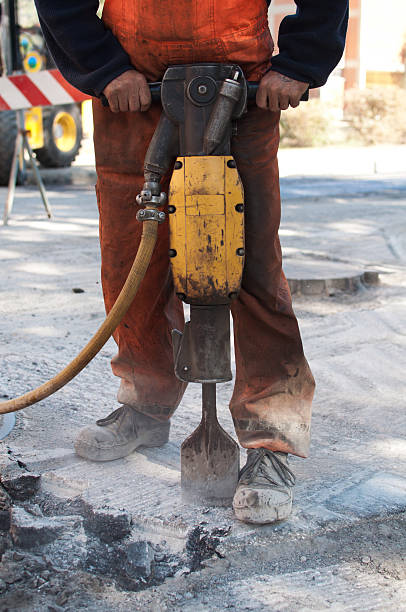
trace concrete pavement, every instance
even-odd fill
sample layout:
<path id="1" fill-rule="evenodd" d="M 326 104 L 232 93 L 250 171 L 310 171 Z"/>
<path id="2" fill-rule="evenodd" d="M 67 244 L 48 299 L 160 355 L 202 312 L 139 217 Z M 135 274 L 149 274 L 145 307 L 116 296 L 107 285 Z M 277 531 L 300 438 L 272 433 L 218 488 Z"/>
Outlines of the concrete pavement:
<path id="1" fill-rule="evenodd" d="M 302 279 L 317 273 L 320 280 L 333 265 L 349 273 L 379 272 L 379 284 L 355 284 L 347 289 L 328 285 L 316 295 L 296 294 L 295 303 L 307 354 L 318 384 L 315 400 L 311 457 L 305 461 L 293 457 L 292 466 L 298 477 L 294 513 L 286 523 L 256 529 L 234 521 L 231 510 L 188 505 L 181 502 L 179 476 L 179 448 L 182 440 L 198 424 L 200 416 L 200 386 L 191 384 L 173 420 L 170 441 L 163 449 L 150 449 L 108 464 L 88 464 L 75 456 L 71 445 L 79 428 L 114 409 L 117 383 L 109 372 L 109 360 L 115 352 L 112 340 L 78 378 L 52 398 L 17 415 L 17 425 L 2 444 L 3 451 L 41 476 L 39 488 L 26 507 L 28 513 L 53 522 L 53 540 L 25 552 L 29 575 L 33 554 L 45 553 L 58 579 L 37 592 L 24 577 L 26 597 L 19 600 L 19 609 L 45 609 L 51 603 L 67 609 L 217 610 L 227 608 L 258 610 L 386 610 L 395 606 L 404 610 L 406 575 L 405 551 L 406 467 L 405 417 L 406 319 L 405 232 L 406 175 L 391 176 L 283 178 L 284 207 L 281 234 L 287 274 L 292 278 L 299 268 Z M 84 344 L 103 318 L 99 271 L 97 212 L 92 189 L 52 188 L 49 196 L 55 211 L 55 222 L 46 221 L 35 189 L 19 189 L 10 227 L 0 227 L 1 290 L 0 347 L 1 365 L 0 395 L 13 397 L 39 384 L 60 369 Z M 219 418 L 231 435 L 233 430 L 227 407 L 233 383 L 219 386 Z M 142 570 L 133 571 L 134 543 L 146 545 Z M 19 581 L 7 588 L 6 605 L 14 609 Z M 72 568 L 81 573 L 76 594 L 68 591 Z M 56 603 L 55 586 L 69 593 L 65 603 Z M 16 512 L 13 533 L 20 533 L 22 518 Z M 106 531 L 118 529 L 117 540 L 106 541 Z M 8 571 L 14 570 L 15 560 L 6 556 Z M 0 206 L 4 202 L 5 190 L 0 190 Z"/>

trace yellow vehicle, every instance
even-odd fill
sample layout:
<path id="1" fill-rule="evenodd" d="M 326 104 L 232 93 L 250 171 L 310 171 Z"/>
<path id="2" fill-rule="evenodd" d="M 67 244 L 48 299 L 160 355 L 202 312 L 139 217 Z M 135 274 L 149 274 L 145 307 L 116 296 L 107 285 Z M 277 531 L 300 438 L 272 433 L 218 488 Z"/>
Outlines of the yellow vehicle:
<path id="1" fill-rule="evenodd" d="M 8 74 L 17 68 L 28 73 L 55 67 L 45 44 L 41 31 L 33 0 L 0 0 L 0 37 L 1 49 L 0 74 Z M 40 164 L 45 167 L 69 167 L 79 152 L 83 135 L 82 130 L 81 104 L 69 104 L 62 106 L 36 107 L 25 112 L 25 126 L 28 132 L 31 146 Z M 17 130 L 16 115 L 15 111 L 2 111 L 0 115 L 0 185 L 7 185 L 9 176 Z M 24 163 L 19 170 L 18 181 L 21 185 L 24 181 Z"/>

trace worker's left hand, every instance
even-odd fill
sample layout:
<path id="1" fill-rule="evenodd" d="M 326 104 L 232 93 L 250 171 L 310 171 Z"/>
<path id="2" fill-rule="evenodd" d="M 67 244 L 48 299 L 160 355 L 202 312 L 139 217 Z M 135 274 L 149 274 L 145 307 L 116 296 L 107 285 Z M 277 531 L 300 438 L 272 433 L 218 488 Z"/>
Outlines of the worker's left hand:
<path id="1" fill-rule="evenodd" d="M 257 107 L 267 110 L 274 111 L 285 110 L 290 106 L 296 108 L 299 104 L 302 96 L 309 87 L 309 83 L 298 81 L 287 76 L 271 70 L 264 75 L 260 82 L 256 98 Z"/>

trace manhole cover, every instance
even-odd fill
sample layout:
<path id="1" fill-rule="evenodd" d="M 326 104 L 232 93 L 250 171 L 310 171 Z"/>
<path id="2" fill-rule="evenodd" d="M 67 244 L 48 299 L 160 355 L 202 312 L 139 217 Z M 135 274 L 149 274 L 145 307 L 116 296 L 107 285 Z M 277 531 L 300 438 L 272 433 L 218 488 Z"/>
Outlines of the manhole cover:
<path id="1" fill-rule="evenodd" d="M 329 294 L 335 290 L 351 292 L 356 292 L 363 285 L 377 285 L 379 282 L 379 276 L 377 272 L 371 271 L 365 271 L 342 262 L 319 260 L 292 258 L 287 257 L 284 261 L 284 270 L 292 294 L 315 295 Z"/>

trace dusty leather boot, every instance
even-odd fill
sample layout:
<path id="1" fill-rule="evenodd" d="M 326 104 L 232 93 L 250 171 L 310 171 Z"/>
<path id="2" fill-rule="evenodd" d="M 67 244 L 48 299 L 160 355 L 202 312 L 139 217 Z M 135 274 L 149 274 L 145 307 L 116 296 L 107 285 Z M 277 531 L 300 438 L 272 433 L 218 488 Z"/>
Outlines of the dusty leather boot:
<path id="1" fill-rule="evenodd" d="M 126 405 L 122 405 L 105 418 L 98 420 L 95 424 L 82 429 L 75 442 L 75 451 L 81 457 L 94 461 L 109 461 L 124 457 L 128 455 L 141 446 L 148 447 L 158 447 L 163 445 L 168 441 L 170 425 L 169 421 L 161 422 L 139 412 L 133 407 Z"/>
<path id="2" fill-rule="evenodd" d="M 242 468 L 233 501 L 233 507 L 236 517 L 243 522 L 261 524 L 270 523 L 285 519 L 290 515 L 292 507 L 292 489 L 295 483 L 295 476 L 288 466 L 286 453 L 270 451 L 264 448 L 248 450 L 247 461 L 246 465 Z"/>

